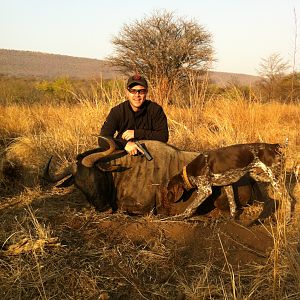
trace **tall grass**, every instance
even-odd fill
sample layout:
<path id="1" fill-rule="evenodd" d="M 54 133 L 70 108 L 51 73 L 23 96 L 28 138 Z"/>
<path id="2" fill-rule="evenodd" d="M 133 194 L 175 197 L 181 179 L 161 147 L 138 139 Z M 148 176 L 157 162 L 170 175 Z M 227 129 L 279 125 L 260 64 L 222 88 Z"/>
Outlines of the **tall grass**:
<path id="1" fill-rule="evenodd" d="M 259 103 L 248 103 L 240 99 L 229 100 L 225 99 L 218 99 L 208 103 L 202 112 L 196 108 L 180 108 L 172 106 L 165 107 L 170 129 L 170 143 L 191 150 L 198 150 L 217 147 L 237 143 L 256 142 L 285 143 L 287 138 L 289 142 L 289 150 L 293 155 L 293 159 L 298 160 L 299 135 L 296 123 L 300 125 L 300 117 L 299 106 L 274 103 L 263 104 Z M 35 105 L 27 106 L 13 105 L 0 107 L 0 132 L 2 143 L 7 146 L 6 151 L 7 158 L 13 160 L 17 159 L 30 166 L 36 166 L 38 162 L 43 163 L 49 155 L 54 154 L 61 158 L 66 158 L 70 159 L 83 151 L 97 146 L 97 140 L 95 136 L 99 131 L 110 109 L 117 101 L 110 103 L 97 103 L 97 106 L 87 102 L 70 106 L 51 106 Z"/>

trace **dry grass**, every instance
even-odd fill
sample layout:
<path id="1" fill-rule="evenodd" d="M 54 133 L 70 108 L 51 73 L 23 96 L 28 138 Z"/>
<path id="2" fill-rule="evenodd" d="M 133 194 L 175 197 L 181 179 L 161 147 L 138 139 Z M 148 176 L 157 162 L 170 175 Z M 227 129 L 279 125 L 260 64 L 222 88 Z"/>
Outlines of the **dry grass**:
<path id="1" fill-rule="evenodd" d="M 234 242 L 239 249 L 245 249 L 245 244 L 220 232 L 219 225 L 187 222 L 175 223 L 164 222 L 153 216 L 135 218 L 123 215 L 99 214 L 89 207 L 78 191 L 70 190 L 60 191 L 56 189 L 44 190 L 39 185 L 41 171 L 49 156 L 54 155 L 61 165 L 73 160 L 76 154 L 97 146 L 96 136 L 110 108 L 118 102 L 117 98 L 113 98 L 104 105 L 96 98 L 94 102 L 84 98 L 80 104 L 72 106 L 13 105 L 0 107 L 1 164 L 0 169 L 1 198 L 0 203 L 0 241 L 2 248 L 0 255 L 0 299 L 266 299 L 300 299 L 300 265 L 298 219 L 287 225 L 284 216 L 278 215 L 278 223 L 261 226 L 273 240 L 269 255 L 260 254 L 261 259 L 247 264 L 234 264 L 231 247 Z M 285 142 L 288 138 L 287 159 L 288 171 L 300 162 L 300 138 L 298 129 L 300 122 L 300 105 L 272 103 L 263 104 L 258 101 L 247 102 L 238 93 L 209 101 L 204 107 L 181 108 L 174 106 L 164 107 L 169 119 L 170 133 L 170 143 L 184 149 L 198 150 L 245 142 Z M 212 248 L 206 249 L 205 233 L 212 236 Z M 252 235 L 259 229 L 242 229 Z M 217 247 L 220 252 L 217 258 L 214 251 Z M 7 249 L 19 249 L 10 254 Z"/>

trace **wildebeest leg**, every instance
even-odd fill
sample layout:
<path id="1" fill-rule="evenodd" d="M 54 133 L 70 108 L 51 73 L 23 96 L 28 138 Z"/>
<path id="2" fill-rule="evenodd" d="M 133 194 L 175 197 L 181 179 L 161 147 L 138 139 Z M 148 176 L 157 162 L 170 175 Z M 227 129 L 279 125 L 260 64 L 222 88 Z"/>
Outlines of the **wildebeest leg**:
<path id="1" fill-rule="evenodd" d="M 227 185 L 229 186 L 224 186 L 224 189 L 226 193 L 229 204 L 230 210 L 230 216 L 235 219 L 236 215 L 236 210 L 237 206 L 235 201 L 233 188 L 232 185 Z"/>

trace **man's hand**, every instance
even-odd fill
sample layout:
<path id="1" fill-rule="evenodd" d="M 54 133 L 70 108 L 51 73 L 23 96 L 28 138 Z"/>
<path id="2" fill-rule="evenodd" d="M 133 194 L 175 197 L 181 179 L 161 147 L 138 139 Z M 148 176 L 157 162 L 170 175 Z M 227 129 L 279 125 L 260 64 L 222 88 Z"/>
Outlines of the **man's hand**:
<path id="1" fill-rule="evenodd" d="M 134 130 L 127 130 L 122 134 L 122 138 L 128 141 L 134 138 Z"/>
<path id="2" fill-rule="evenodd" d="M 144 153 L 134 142 L 130 141 L 126 144 L 126 145 L 124 149 L 131 155 L 135 155 L 139 153 L 137 152 L 141 152 L 143 155 Z"/>

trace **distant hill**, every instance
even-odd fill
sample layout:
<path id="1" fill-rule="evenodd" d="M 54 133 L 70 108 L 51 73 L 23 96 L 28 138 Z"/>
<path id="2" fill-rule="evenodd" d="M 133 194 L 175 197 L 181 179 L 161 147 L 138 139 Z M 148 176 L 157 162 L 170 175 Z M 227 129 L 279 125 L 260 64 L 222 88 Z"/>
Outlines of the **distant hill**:
<path id="1" fill-rule="evenodd" d="M 63 55 L 52 54 L 37 52 L 1 49 L 0 50 L 0 74 L 9 76 L 20 77 L 31 77 L 48 79 L 65 76 L 72 78 L 84 79 L 97 78 L 101 77 L 105 79 L 109 79 L 120 78 L 122 75 L 114 68 L 109 65 L 107 61 L 87 58 L 76 57 Z M 210 72 L 210 77 L 213 82 L 220 85 L 225 85 L 229 82 L 234 82 L 246 85 L 250 85 L 259 79 L 259 77 L 250 75 L 221 72 Z"/>
<path id="2" fill-rule="evenodd" d="M 105 79 L 115 78 L 116 76 L 120 76 L 106 61 L 102 60 L 76 57 L 64 55 L 51 54 L 38 52 L 12 50 L 0 49 L 0 74 L 18 77 L 32 77 L 49 79 L 61 76 L 67 76 L 73 78 L 81 78 L 86 79 L 99 77 L 101 76 Z"/>
<path id="3" fill-rule="evenodd" d="M 248 86 L 253 84 L 259 80 L 261 78 L 258 76 L 243 74 L 236 73 L 220 72 L 209 72 L 210 76 L 210 79 L 215 83 L 219 85 L 225 85 L 229 83 L 237 83 Z"/>

